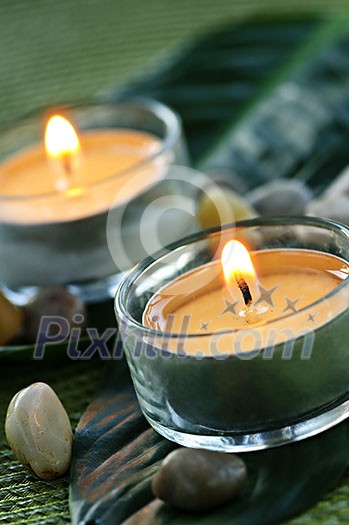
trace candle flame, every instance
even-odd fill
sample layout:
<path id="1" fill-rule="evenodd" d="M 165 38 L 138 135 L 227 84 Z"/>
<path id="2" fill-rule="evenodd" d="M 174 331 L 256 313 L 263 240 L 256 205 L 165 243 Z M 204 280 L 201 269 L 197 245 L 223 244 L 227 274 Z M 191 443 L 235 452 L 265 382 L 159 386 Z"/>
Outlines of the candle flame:
<path id="1" fill-rule="evenodd" d="M 58 158 L 62 159 L 67 156 L 70 157 L 75 155 L 80 150 L 80 143 L 76 132 L 74 128 L 67 119 L 59 115 L 55 115 L 50 118 L 47 124 L 45 134 L 45 147 L 48 155 L 52 158 Z"/>
<path id="2" fill-rule="evenodd" d="M 248 251 L 244 245 L 236 240 L 227 242 L 222 251 L 222 255 L 221 259 L 224 277 L 228 289 L 232 294 L 234 296 L 243 296 L 246 306 L 250 305 L 252 301 L 256 299 L 256 293 L 258 296 L 258 282 L 255 269 Z"/>

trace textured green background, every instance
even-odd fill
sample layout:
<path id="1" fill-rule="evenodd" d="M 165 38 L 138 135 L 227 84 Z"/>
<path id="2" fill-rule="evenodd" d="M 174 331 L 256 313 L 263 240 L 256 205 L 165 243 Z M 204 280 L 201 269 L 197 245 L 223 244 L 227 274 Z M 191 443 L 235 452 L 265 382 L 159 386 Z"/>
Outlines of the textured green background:
<path id="1" fill-rule="evenodd" d="M 125 83 L 134 77 L 157 66 L 178 48 L 208 29 L 261 12 L 332 12 L 348 5 L 347 0 L 317 1 L 245 0 L 0 0 L 0 123 L 4 123 L 40 106 L 61 102 L 75 101 L 103 95 L 112 86 Z M 51 483 L 37 481 L 25 472 L 14 460 L 5 442 L 1 424 L 0 431 L 0 523 L 29 524 L 52 524 L 69 523 L 67 500 L 68 480 Z M 11 364 L 0 358 L 0 417 L 3 422 L 7 403 L 16 390 L 36 380 L 43 380 L 52 384 L 65 403 L 74 425 L 93 393 L 101 372 L 99 363 L 62 363 L 59 367 L 46 360 L 41 365 L 21 360 Z M 349 523 L 349 476 L 340 486 L 308 512 L 292 521 L 292 525 L 344 525 Z"/>

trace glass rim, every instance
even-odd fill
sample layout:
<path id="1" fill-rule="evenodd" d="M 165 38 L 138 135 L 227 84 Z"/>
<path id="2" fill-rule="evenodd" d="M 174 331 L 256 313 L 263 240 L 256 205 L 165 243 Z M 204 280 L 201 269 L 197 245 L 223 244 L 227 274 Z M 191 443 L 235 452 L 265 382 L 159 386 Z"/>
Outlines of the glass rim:
<path id="1" fill-rule="evenodd" d="M 150 98 L 138 96 L 131 96 L 129 97 L 119 97 L 116 101 L 98 102 L 88 102 L 73 104 L 60 104 L 54 105 L 50 108 L 44 107 L 7 123 L 4 127 L 0 128 L 0 136 L 19 126 L 24 122 L 30 119 L 39 119 L 41 113 L 59 111 L 69 111 L 98 108 L 105 108 L 109 107 L 114 108 L 121 106 L 134 105 L 149 111 L 166 125 L 165 135 L 161 142 L 161 148 L 148 157 L 132 166 L 112 175 L 92 183 L 79 186 L 89 191 L 102 186 L 135 171 L 141 170 L 165 153 L 174 145 L 180 136 L 182 129 L 181 119 L 178 113 L 173 109 L 161 102 Z M 21 194 L 13 195 L 0 195 L 0 202 L 34 202 L 46 199 L 55 199 L 66 198 L 66 192 L 57 190 L 34 195 L 25 195 Z M 3 162 L 21 152 L 26 152 L 26 147 L 13 153 L 1 160 Z M 119 129 L 134 129 L 132 128 L 120 127 Z M 85 131 L 93 131 L 93 129 Z M 32 144 L 38 144 L 38 142 Z"/>
<path id="2" fill-rule="evenodd" d="M 302 216 L 278 216 L 276 217 L 260 217 L 228 224 L 222 226 L 196 232 L 166 246 L 154 254 L 147 257 L 133 268 L 125 277 L 118 287 L 116 293 L 114 303 L 114 309 L 117 319 L 138 330 L 142 330 L 144 336 L 172 340 L 177 340 L 186 339 L 193 340 L 197 338 L 201 339 L 219 334 L 220 335 L 234 334 L 249 329 L 240 328 L 218 331 L 220 332 L 207 332 L 200 334 L 185 333 L 185 334 L 166 332 L 147 327 L 136 320 L 125 307 L 127 297 L 129 289 L 134 282 L 145 270 L 168 254 L 168 252 L 203 240 L 209 235 L 217 233 L 234 228 L 249 228 L 261 226 L 279 226 L 302 225 L 319 227 L 323 229 L 331 229 L 335 231 L 339 234 L 344 234 L 349 242 L 349 227 L 341 223 L 334 221 L 316 217 Z M 331 291 L 319 299 L 295 312 L 289 314 L 282 317 L 282 319 L 288 319 L 294 317 L 332 297 L 345 288 L 349 286 L 349 277 L 347 277 Z M 280 321 L 280 317 L 266 322 L 263 326 L 267 326 L 276 322 Z"/>

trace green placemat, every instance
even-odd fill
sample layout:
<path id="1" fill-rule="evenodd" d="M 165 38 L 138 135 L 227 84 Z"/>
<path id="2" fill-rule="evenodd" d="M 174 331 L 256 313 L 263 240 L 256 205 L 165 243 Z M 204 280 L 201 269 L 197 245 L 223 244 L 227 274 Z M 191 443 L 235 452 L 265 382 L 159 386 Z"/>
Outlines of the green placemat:
<path id="1" fill-rule="evenodd" d="M 210 28 L 260 12 L 287 12 L 332 11 L 347 5 L 347 0 L 317 0 L 281 2 L 276 0 L 154 0 L 20 0 L 2 0 L 0 4 L 0 124 L 4 123 L 36 108 L 54 103 L 85 99 L 106 92 L 111 85 L 122 84 L 165 61 L 174 51 Z M 1 424 L 0 429 L 0 523 L 17 524 L 58 524 L 69 523 L 67 479 L 52 483 L 38 481 L 28 474 L 14 459 L 5 441 Z M 19 389 L 36 380 L 42 380 L 51 384 L 63 400 L 75 425 L 93 393 L 101 373 L 101 363 L 64 363 L 58 367 L 45 360 L 42 364 L 18 361 L 10 364 L 0 359 L 0 416 L 3 421 L 7 405 L 12 395 Z M 291 525 L 343 525 L 348 523 L 349 475 L 336 490 L 307 513 L 293 520 Z"/>
<path id="2" fill-rule="evenodd" d="M 70 522 L 68 504 L 68 478 L 52 482 L 40 481 L 28 473 L 14 458 L 5 440 L 3 427 L 1 423 L 0 438 L 0 523 L 17 524 L 57 524 Z M 0 420 L 4 421 L 7 406 L 12 396 L 20 389 L 36 381 L 44 381 L 51 385 L 60 397 L 68 412 L 74 428 L 95 390 L 101 374 L 102 363 L 96 362 L 72 362 L 66 361 L 59 365 L 51 361 L 33 362 L 28 358 L 24 361 L 1 362 L 0 411 Z"/>
<path id="3" fill-rule="evenodd" d="M 62 102 L 88 98 L 103 90 L 109 85 L 121 84 L 165 60 L 168 54 L 209 29 L 227 23 L 231 20 L 237 21 L 256 13 L 296 13 L 320 11 L 328 13 L 347 5 L 347 0 L 310 0 L 306 2 L 299 0 L 285 2 L 276 0 L 183 0 L 0 0 L 0 123 L 38 107 L 50 105 L 55 101 Z"/>

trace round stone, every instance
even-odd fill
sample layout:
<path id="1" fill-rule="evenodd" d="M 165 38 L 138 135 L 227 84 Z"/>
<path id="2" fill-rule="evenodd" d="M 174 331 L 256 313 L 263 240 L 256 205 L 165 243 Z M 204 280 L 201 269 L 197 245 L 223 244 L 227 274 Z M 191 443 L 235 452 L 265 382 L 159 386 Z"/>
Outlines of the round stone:
<path id="1" fill-rule="evenodd" d="M 42 320 L 44 316 L 65 318 L 71 328 L 75 326 L 83 326 L 85 318 L 85 307 L 82 301 L 63 287 L 49 287 L 41 290 L 25 307 L 25 336 L 31 341 L 36 341 Z M 54 335 L 53 331 L 58 328 L 52 323 L 50 335 Z"/>
<path id="2" fill-rule="evenodd" d="M 152 482 L 152 489 L 155 496 L 175 507 L 190 511 L 201 511 L 211 509 L 223 504 L 237 496 L 243 488 L 247 475 L 246 467 L 243 461 L 235 455 L 203 450 L 182 448 L 174 451 L 167 456 Z"/>
<path id="3" fill-rule="evenodd" d="M 203 230 L 228 224 L 255 217 L 258 215 L 251 205 L 242 197 L 230 189 L 215 184 L 213 184 L 203 189 L 197 201 L 196 212 L 197 221 Z"/>
<path id="4" fill-rule="evenodd" d="M 277 216 L 304 215 L 306 206 L 311 200 L 313 195 L 310 189 L 303 183 L 297 180 L 281 179 L 260 186 L 250 192 L 245 196 L 247 200 L 257 211 L 261 216 Z"/>
<path id="5" fill-rule="evenodd" d="M 0 345 L 4 345 L 10 342 L 19 334 L 22 328 L 23 314 L 22 310 L 10 303 L 4 295 L 0 293 Z"/>

